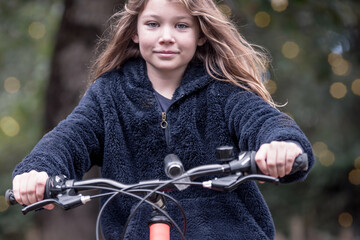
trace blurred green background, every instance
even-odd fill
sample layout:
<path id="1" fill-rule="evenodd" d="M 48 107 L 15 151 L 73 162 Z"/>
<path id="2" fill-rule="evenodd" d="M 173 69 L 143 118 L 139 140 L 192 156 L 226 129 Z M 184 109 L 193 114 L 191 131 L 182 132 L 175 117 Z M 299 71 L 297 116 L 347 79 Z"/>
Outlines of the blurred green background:
<path id="1" fill-rule="evenodd" d="M 222 10 L 236 22 L 241 33 L 252 43 L 265 47 L 272 57 L 271 80 L 266 84 L 276 102 L 288 104 L 280 109 L 294 118 L 312 142 L 317 161 L 307 180 L 301 183 L 277 186 L 266 184 L 259 185 L 273 214 L 277 231 L 276 239 L 360 239 L 360 46 L 360 2 L 356 0 L 227 0 L 219 3 Z M 16 164 L 28 153 L 45 132 L 66 116 L 76 104 L 85 89 L 91 57 L 94 56 L 94 45 L 106 26 L 106 19 L 122 6 L 123 1 L 107 0 L 50 0 L 46 1 L 32 0 L 0 1 L 0 165 L 0 189 L 2 193 L 11 186 L 11 173 Z M 66 213 L 55 210 L 54 213 L 44 212 L 22 216 L 19 206 L 8 208 L 2 195 L 0 199 L 0 239 L 69 239 L 92 239 L 97 207 Z"/>

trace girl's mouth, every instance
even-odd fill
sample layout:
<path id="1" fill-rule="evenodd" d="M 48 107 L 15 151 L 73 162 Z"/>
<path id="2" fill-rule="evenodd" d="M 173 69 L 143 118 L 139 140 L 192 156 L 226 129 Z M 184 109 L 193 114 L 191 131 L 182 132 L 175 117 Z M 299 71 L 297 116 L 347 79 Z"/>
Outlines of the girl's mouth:
<path id="1" fill-rule="evenodd" d="M 155 51 L 155 54 L 159 56 L 160 57 L 165 58 L 169 58 L 173 57 L 177 54 L 179 53 L 175 51 Z"/>

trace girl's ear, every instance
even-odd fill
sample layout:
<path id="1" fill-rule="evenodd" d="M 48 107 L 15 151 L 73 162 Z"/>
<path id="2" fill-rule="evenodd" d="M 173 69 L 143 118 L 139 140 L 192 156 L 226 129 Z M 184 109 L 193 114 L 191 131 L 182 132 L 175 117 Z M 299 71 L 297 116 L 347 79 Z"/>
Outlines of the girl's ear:
<path id="1" fill-rule="evenodd" d="M 201 36 L 198 41 L 197 45 L 199 46 L 203 46 L 206 42 L 206 40 L 207 40 L 205 36 Z"/>
<path id="2" fill-rule="evenodd" d="M 132 37 L 133 42 L 138 44 L 139 43 L 139 39 L 138 34 L 134 34 Z"/>

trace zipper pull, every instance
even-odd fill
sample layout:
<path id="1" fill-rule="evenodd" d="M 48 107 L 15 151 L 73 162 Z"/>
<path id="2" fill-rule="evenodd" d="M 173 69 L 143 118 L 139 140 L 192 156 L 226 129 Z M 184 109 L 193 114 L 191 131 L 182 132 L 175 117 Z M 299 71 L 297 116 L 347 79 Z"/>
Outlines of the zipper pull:
<path id="1" fill-rule="evenodd" d="M 160 124 L 161 128 L 166 129 L 168 125 L 167 121 L 166 120 L 166 112 L 162 112 L 162 120 Z"/>

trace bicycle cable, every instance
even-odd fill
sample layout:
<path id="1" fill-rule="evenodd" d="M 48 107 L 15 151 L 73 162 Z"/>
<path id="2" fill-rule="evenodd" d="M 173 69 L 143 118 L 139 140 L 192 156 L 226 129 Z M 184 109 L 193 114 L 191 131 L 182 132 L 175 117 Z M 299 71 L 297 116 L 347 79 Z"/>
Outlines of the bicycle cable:
<path id="1" fill-rule="evenodd" d="M 85 185 L 87 186 L 82 186 L 70 187 L 73 188 L 78 189 L 82 188 L 87 189 L 89 188 L 96 189 L 112 191 L 113 192 L 107 193 L 99 194 L 95 196 L 92 196 L 92 198 L 105 196 L 108 195 L 112 195 L 103 205 L 100 210 L 98 216 L 96 224 L 96 235 L 98 240 L 99 236 L 98 230 L 100 225 L 100 219 L 103 212 L 105 208 L 108 204 L 116 195 L 121 194 L 127 195 L 138 199 L 143 201 L 143 198 L 130 192 L 137 192 L 141 193 L 148 192 L 156 193 L 166 198 L 171 200 L 178 208 L 183 216 L 184 222 L 184 226 L 186 226 L 186 215 L 182 207 L 177 200 L 169 195 L 162 192 L 149 190 L 150 189 L 130 189 L 135 187 L 139 187 L 139 185 L 131 186 L 127 188 L 121 189 L 101 186 Z M 144 202 L 148 203 L 150 205 L 161 213 L 165 215 L 178 231 L 184 238 L 183 232 L 174 220 L 170 216 L 167 212 L 162 209 L 152 202 L 146 199 Z M 124 226 L 123 234 L 126 231 L 126 227 Z M 146 183 L 142 184 L 146 186 Z"/>
<path id="2" fill-rule="evenodd" d="M 185 178 L 190 178 L 193 176 L 206 173 L 210 170 L 203 170 L 196 172 L 189 174 L 185 174 L 178 177 L 170 180 L 160 185 L 152 190 L 144 197 L 142 199 L 136 206 L 132 212 L 129 216 L 126 223 L 125 223 L 123 232 L 121 238 L 121 240 L 124 240 L 126 230 L 130 222 L 134 216 L 136 212 L 139 208 L 151 195 L 167 185 L 172 184 L 176 183 L 175 182 Z M 184 224 L 184 229 L 182 233 L 180 230 L 180 233 L 182 237 L 183 240 L 185 240 L 186 226 L 186 224 Z M 198 183 L 194 183 L 194 184 L 191 181 L 190 184 L 186 184 L 188 185 L 199 185 Z M 128 188 L 132 188 L 135 186 L 132 186 Z"/>
<path id="3" fill-rule="evenodd" d="M 91 196 L 90 195 L 90 199 L 102 197 L 108 195 L 112 195 L 103 205 L 99 211 L 96 223 L 96 239 L 99 240 L 99 233 L 100 219 L 103 212 L 105 208 L 108 204 L 116 195 L 121 194 L 127 195 L 138 199 L 143 201 L 143 198 L 130 192 L 140 192 L 138 193 L 150 192 L 158 194 L 166 198 L 171 200 L 178 208 L 183 216 L 184 222 L 184 230 L 182 231 L 175 221 L 168 214 L 168 213 L 152 202 L 146 199 L 142 203 L 146 202 L 161 213 L 165 215 L 178 231 L 183 238 L 184 236 L 183 232 L 185 231 L 186 221 L 186 215 L 182 207 L 177 200 L 169 195 L 162 192 L 149 190 L 150 189 L 130 189 L 135 187 L 139 187 L 139 185 L 127 187 L 128 188 L 121 189 L 109 187 L 92 185 L 82 185 L 84 186 L 68 187 L 70 189 L 90 189 L 88 188 L 111 191 L 113 192 L 104 193 Z M 124 227 L 123 233 L 127 231 L 124 225 Z M 146 183 L 142 184 L 146 186 Z"/>

